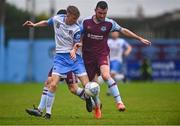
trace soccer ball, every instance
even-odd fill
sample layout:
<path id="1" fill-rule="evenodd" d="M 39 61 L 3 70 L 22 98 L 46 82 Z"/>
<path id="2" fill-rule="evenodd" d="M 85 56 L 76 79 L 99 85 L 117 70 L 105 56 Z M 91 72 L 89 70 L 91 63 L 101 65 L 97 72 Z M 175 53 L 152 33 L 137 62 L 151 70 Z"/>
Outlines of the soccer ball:
<path id="1" fill-rule="evenodd" d="M 99 94 L 100 90 L 100 87 L 98 83 L 94 82 L 90 82 L 86 84 L 85 89 L 85 93 L 90 96 L 93 97 Z"/>

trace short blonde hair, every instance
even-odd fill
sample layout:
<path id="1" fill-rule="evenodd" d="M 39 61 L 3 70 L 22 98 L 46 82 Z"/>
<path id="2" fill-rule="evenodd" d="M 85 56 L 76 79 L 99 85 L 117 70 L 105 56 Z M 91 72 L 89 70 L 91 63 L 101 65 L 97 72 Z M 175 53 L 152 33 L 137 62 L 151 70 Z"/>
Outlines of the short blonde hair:
<path id="1" fill-rule="evenodd" d="M 74 15 L 77 19 L 78 17 L 79 19 L 80 13 L 77 7 L 73 6 L 68 6 L 67 9 L 67 13 Z"/>

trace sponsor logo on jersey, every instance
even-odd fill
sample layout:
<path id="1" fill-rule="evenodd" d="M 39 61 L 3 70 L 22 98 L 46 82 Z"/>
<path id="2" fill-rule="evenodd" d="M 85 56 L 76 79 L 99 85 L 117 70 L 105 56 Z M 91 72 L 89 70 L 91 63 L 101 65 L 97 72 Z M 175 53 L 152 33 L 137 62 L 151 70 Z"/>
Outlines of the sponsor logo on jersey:
<path id="1" fill-rule="evenodd" d="M 87 35 L 88 39 L 89 38 L 97 40 L 103 40 L 103 36 L 101 35 L 96 35 L 89 33 Z"/>
<path id="2" fill-rule="evenodd" d="M 103 40 L 103 36 L 101 35 L 97 35 L 89 33 L 88 32 L 87 37 L 95 40 Z"/>

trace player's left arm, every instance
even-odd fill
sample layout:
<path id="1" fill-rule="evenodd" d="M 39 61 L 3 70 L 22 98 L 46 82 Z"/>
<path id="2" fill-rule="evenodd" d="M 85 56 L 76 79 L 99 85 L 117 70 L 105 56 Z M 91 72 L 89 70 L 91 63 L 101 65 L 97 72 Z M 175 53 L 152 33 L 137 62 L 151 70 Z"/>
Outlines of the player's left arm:
<path id="1" fill-rule="evenodd" d="M 120 32 L 124 35 L 128 37 L 130 37 L 138 40 L 147 45 L 151 45 L 151 42 L 150 41 L 139 36 L 128 29 L 126 28 L 121 28 Z"/>

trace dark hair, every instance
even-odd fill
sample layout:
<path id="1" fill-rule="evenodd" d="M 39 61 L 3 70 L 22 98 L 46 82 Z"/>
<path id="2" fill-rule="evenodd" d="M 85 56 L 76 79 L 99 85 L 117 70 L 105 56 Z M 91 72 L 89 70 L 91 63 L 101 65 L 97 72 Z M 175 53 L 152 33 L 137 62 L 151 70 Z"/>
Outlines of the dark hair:
<path id="1" fill-rule="evenodd" d="M 57 15 L 60 14 L 67 14 L 67 11 L 64 9 L 60 9 L 57 13 Z"/>
<path id="2" fill-rule="evenodd" d="M 98 8 L 104 9 L 108 9 L 108 6 L 106 2 L 104 1 L 99 1 L 96 6 L 96 10 Z"/>
<path id="3" fill-rule="evenodd" d="M 77 7 L 73 6 L 68 6 L 67 9 L 67 13 L 71 14 L 77 17 L 78 19 L 80 15 L 80 13 Z"/>

